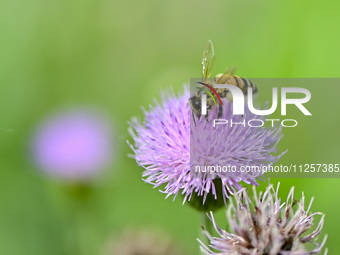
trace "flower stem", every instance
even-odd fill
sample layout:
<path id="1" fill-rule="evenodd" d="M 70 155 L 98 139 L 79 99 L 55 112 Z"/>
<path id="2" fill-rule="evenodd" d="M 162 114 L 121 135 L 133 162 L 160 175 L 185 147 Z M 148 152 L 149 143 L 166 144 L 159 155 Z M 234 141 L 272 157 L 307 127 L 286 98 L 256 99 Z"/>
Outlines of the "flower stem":
<path id="1" fill-rule="evenodd" d="M 209 244 L 209 240 L 205 235 L 203 232 L 203 229 L 208 232 L 211 233 L 212 228 L 212 223 L 209 219 L 206 214 L 206 212 L 200 212 L 200 217 L 199 234 L 199 238 L 207 247 Z M 200 250 L 199 253 L 200 254 L 202 254 Z"/>
<path id="2" fill-rule="evenodd" d="M 75 255 L 81 255 L 92 254 L 91 252 L 93 248 L 93 242 L 89 238 L 89 231 L 90 233 L 88 222 L 90 218 L 88 210 L 89 208 L 89 199 L 92 193 L 92 188 L 87 185 L 75 184 L 66 188 L 66 193 L 68 201 L 69 207 L 68 211 L 69 217 L 71 221 L 71 225 L 73 236 L 73 243 Z"/>

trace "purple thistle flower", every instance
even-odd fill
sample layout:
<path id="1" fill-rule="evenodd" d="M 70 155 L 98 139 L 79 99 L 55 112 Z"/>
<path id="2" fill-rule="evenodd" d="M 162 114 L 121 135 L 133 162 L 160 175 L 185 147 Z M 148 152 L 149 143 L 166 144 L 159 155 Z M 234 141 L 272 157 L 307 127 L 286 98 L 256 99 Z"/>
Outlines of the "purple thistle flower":
<path id="1" fill-rule="evenodd" d="M 280 254 L 285 255 L 304 255 L 320 253 L 326 241 L 327 235 L 320 244 L 315 242 L 322 229 L 324 222 L 324 214 L 318 212 L 309 214 L 313 198 L 305 211 L 305 198 L 303 192 L 301 201 L 297 202 L 294 198 L 294 188 L 291 189 L 286 201 L 282 203 L 278 195 L 279 183 L 276 191 L 270 184 L 264 193 L 261 192 L 257 197 L 255 186 L 253 189 L 253 199 L 251 199 L 246 189 L 241 190 L 234 197 L 235 202 L 230 205 L 227 210 L 227 217 L 231 231 L 231 233 L 221 229 L 217 224 L 211 211 L 210 218 L 219 237 L 214 237 L 204 229 L 205 234 L 209 240 L 209 248 L 202 241 L 198 240 L 201 244 L 201 250 L 207 255 L 221 254 L 236 255 L 261 255 L 265 254 L 272 255 Z M 321 218 L 316 228 L 311 232 L 314 222 L 314 216 L 321 215 Z M 316 247 L 309 251 L 305 243 L 313 243 Z M 327 254 L 327 250 L 323 254 Z"/>
<path id="2" fill-rule="evenodd" d="M 136 143 L 132 148 L 135 153 L 134 157 L 139 165 L 145 168 L 143 176 L 145 181 L 157 187 L 165 184 L 164 192 L 167 196 L 174 195 L 174 200 L 179 192 L 184 195 L 184 202 L 191 199 L 193 195 L 203 198 L 203 205 L 208 195 L 212 195 L 213 199 L 226 198 L 236 189 L 241 188 L 240 182 L 256 185 L 261 174 L 248 173 L 239 171 L 241 165 L 257 165 L 275 163 L 282 155 L 275 156 L 271 155 L 276 152 L 276 145 L 280 139 L 280 129 L 274 129 L 270 130 L 264 127 L 257 128 L 238 125 L 231 128 L 226 125 L 221 125 L 214 129 L 211 122 L 206 122 L 203 117 L 196 120 L 197 126 L 190 124 L 191 109 L 188 103 L 190 95 L 186 87 L 184 94 L 177 97 L 172 93 L 168 96 L 163 95 L 161 104 L 155 102 L 155 107 L 150 106 L 150 111 L 143 110 L 146 118 L 141 122 L 135 118 L 129 123 L 131 127 L 130 133 Z M 237 172 L 194 174 L 193 169 L 193 164 L 206 165 L 213 165 L 218 164 L 222 166 L 233 165 L 237 167 Z M 250 118 L 261 119 L 246 110 L 245 116 L 232 115 L 232 102 L 224 100 L 222 119 L 232 119 L 236 122 Z M 217 106 L 216 109 L 209 113 L 209 118 L 217 118 Z M 223 185 L 217 185 L 215 180 L 220 180 Z M 190 147 L 195 149 L 191 152 Z"/>
<path id="3" fill-rule="evenodd" d="M 33 152 L 33 159 L 41 170 L 55 177 L 73 180 L 84 180 L 89 179 L 96 175 L 108 166 L 113 153 L 111 141 L 111 132 L 107 122 L 103 117 L 95 113 L 82 110 L 75 110 L 54 116 L 43 123 L 39 126 L 33 138 L 32 148 Z"/>

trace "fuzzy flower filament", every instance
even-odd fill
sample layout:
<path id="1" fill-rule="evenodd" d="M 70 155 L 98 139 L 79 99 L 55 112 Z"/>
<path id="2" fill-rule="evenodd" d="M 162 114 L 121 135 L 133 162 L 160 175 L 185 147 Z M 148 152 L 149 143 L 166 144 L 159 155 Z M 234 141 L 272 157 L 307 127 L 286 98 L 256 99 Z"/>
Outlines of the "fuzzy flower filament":
<path id="1" fill-rule="evenodd" d="M 193 196 L 202 198 L 203 204 L 209 196 L 216 200 L 220 199 L 224 200 L 236 189 L 240 189 L 242 182 L 249 184 L 257 185 L 257 180 L 261 178 L 262 174 L 239 172 L 241 165 L 251 165 L 274 164 L 283 154 L 274 155 L 277 151 L 276 146 L 282 136 L 280 128 L 269 129 L 265 127 L 256 128 L 242 125 L 231 127 L 224 125 L 213 127 L 211 119 L 217 118 L 217 108 L 209 112 L 209 121 L 207 122 L 204 118 L 196 119 L 197 125 L 193 125 L 191 118 L 192 112 L 188 102 L 190 95 L 187 87 L 183 93 L 176 96 L 172 93 L 162 96 L 161 103 L 156 102 L 154 107 L 150 106 L 149 110 L 143 110 L 145 116 L 143 122 L 134 117 L 130 123 L 130 133 L 134 140 L 134 145 L 130 145 L 134 152 L 133 156 L 139 165 L 145 169 L 143 176 L 144 180 L 156 187 L 165 185 L 163 191 L 167 197 L 173 195 L 175 199 L 180 192 L 184 197 L 184 201 L 191 200 Z M 231 119 L 235 122 L 251 119 L 258 119 L 263 118 L 252 114 L 248 109 L 243 116 L 232 115 L 232 103 L 225 100 L 223 106 L 223 111 L 221 119 Z M 195 166 L 217 165 L 233 165 L 237 167 L 238 171 L 222 173 L 195 173 Z"/>

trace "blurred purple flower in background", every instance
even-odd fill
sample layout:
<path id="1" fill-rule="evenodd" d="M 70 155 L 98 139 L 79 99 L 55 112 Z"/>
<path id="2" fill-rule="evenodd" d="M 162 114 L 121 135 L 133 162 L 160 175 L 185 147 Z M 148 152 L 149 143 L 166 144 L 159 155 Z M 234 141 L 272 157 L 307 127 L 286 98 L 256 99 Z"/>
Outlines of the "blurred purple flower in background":
<path id="1" fill-rule="evenodd" d="M 148 229 L 137 227 L 130 227 L 123 230 L 120 234 L 110 241 L 105 249 L 104 255 L 181 255 L 186 254 L 182 249 L 182 247 L 178 244 L 170 237 L 165 233 L 156 229 Z"/>
<path id="2" fill-rule="evenodd" d="M 108 167 L 114 152 L 113 151 L 111 129 L 106 119 L 101 115 L 93 111 L 81 110 L 72 110 L 51 117 L 42 123 L 37 129 L 33 138 L 32 148 L 33 152 L 33 159 L 39 168 L 43 171 L 55 177 L 64 179 L 77 180 L 85 180 L 95 176 L 103 170 Z"/>
<path id="3" fill-rule="evenodd" d="M 201 162 L 206 165 L 213 165 L 217 163 L 221 166 L 234 165 L 239 169 L 241 165 L 252 165 L 271 164 L 276 162 L 282 154 L 276 155 L 276 146 L 282 136 L 280 129 L 269 129 L 265 127 L 256 128 L 239 126 L 231 128 L 225 125 L 213 129 L 211 122 L 207 123 L 203 117 L 197 121 L 197 126 L 190 124 L 191 109 L 188 104 L 190 94 L 187 88 L 183 94 L 176 97 L 172 92 L 169 96 L 163 95 L 161 104 L 156 103 L 156 107 L 150 107 L 150 111 L 144 110 L 145 118 L 143 122 L 133 118 L 130 124 L 132 128 L 130 133 L 136 143 L 132 148 L 135 153 L 134 157 L 139 165 L 145 168 L 143 176 L 146 182 L 151 183 L 156 187 L 165 184 L 164 194 L 176 196 L 179 192 L 185 196 L 184 201 L 190 200 L 193 194 L 204 198 L 203 204 L 208 194 L 212 194 L 214 199 L 218 200 L 218 193 L 224 199 L 236 188 L 241 188 L 240 182 L 257 185 L 257 180 L 262 175 L 243 172 L 232 173 L 228 172 L 218 172 L 211 174 L 207 173 L 194 176 L 192 169 L 192 163 Z M 247 111 L 244 116 L 233 115 L 231 110 L 232 104 L 227 100 L 223 107 L 222 119 L 232 119 L 239 122 L 243 119 L 252 118 L 260 119 L 259 117 Z M 217 118 L 217 106 L 215 111 L 210 114 L 210 118 Z M 215 180 L 220 180 L 222 185 L 217 186 Z M 201 134 L 195 137 L 193 133 Z"/>

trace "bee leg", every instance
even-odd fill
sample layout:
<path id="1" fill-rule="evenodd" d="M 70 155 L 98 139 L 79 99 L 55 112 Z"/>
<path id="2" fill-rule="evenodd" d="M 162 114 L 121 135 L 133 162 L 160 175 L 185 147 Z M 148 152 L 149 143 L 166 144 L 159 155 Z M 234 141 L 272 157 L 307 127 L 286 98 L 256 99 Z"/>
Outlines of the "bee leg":
<path id="1" fill-rule="evenodd" d="M 194 111 L 192 111 L 192 115 L 193 121 L 196 127 L 198 125 L 196 123 Z"/>
<path id="2" fill-rule="evenodd" d="M 233 98 L 232 93 L 228 92 L 226 96 L 226 98 L 229 100 L 227 101 L 233 102 Z"/>
<path id="3" fill-rule="evenodd" d="M 206 123 L 207 122 L 208 122 L 208 110 L 205 116 Z"/>
<path id="4" fill-rule="evenodd" d="M 221 117 L 223 112 L 223 108 L 221 104 L 219 104 L 218 118 L 220 118 Z"/>

